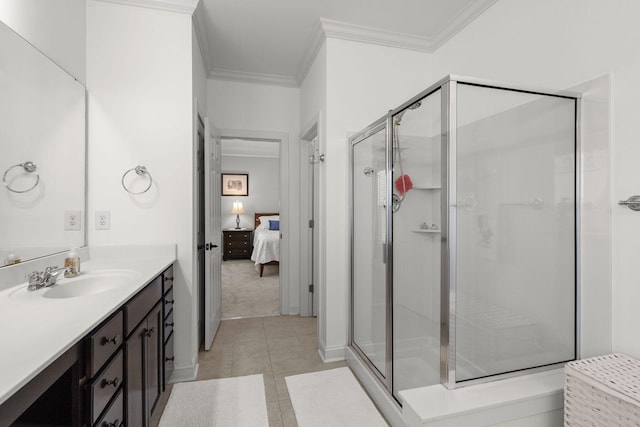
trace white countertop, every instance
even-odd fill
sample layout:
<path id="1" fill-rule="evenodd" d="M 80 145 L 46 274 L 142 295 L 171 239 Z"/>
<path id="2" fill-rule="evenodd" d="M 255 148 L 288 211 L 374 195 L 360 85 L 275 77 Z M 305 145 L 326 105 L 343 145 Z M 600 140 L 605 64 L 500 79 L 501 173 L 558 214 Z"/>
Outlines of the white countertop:
<path id="1" fill-rule="evenodd" d="M 27 285 L 23 283 L 0 290 L 0 335 L 2 342 L 0 354 L 0 405 L 22 387 L 44 370 L 47 366 L 75 344 L 131 297 L 176 260 L 174 248 L 172 256 L 170 251 L 162 251 L 142 257 L 134 257 L 120 258 L 109 255 L 81 263 L 82 274 L 88 274 L 93 271 L 114 269 L 119 270 L 134 270 L 137 274 L 124 285 L 95 294 L 71 298 L 44 298 L 35 294 L 43 290 L 36 291 L 27 297 L 17 298 L 13 296 Z M 66 279 L 62 278 L 57 280 L 62 285 Z"/>

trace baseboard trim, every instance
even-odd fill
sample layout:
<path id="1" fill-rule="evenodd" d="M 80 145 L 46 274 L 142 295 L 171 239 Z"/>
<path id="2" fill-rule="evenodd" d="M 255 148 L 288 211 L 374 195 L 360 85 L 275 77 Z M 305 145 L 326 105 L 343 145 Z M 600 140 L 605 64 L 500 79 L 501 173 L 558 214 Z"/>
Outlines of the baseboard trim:
<path id="1" fill-rule="evenodd" d="M 345 346 L 340 346 L 326 347 L 323 342 L 320 342 L 321 345 L 318 350 L 319 354 L 322 359 L 324 363 L 326 363 L 345 360 Z"/>
<path id="2" fill-rule="evenodd" d="M 196 380 L 199 368 L 199 363 L 195 363 L 195 365 L 190 365 L 178 366 L 174 367 L 174 370 L 168 383 L 175 383 Z"/>
<path id="3" fill-rule="evenodd" d="M 296 305 L 297 306 L 289 306 L 288 310 L 288 314 L 291 315 L 299 315 L 300 313 L 300 307 Z"/>

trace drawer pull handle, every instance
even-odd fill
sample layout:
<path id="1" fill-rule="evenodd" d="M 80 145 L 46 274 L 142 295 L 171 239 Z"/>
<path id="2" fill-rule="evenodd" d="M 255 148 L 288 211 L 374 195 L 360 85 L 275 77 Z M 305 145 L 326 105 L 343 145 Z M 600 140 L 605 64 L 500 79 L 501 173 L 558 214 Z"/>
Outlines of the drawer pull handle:
<path id="1" fill-rule="evenodd" d="M 168 300 L 170 299 L 165 299 L 165 304 L 174 304 L 175 300 L 174 299 Z"/>
<path id="2" fill-rule="evenodd" d="M 101 387 L 104 388 L 110 385 L 111 385 L 115 388 L 117 388 L 120 383 L 120 379 L 117 377 L 116 377 L 112 380 L 103 379 L 101 383 Z"/>
<path id="3" fill-rule="evenodd" d="M 103 422 L 101 426 L 102 427 L 120 427 L 124 424 L 118 419 L 111 423 L 109 423 L 106 421 Z"/>
<path id="4" fill-rule="evenodd" d="M 172 277 L 165 277 L 165 281 L 168 282 L 173 282 L 174 278 Z"/>
<path id="5" fill-rule="evenodd" d="M 154 329 L 152 326 L 151 328 L 147 329 L 146 328 L 143 332 L 143 335 L 147 337 L 151 337 L 153 333 Z"/>
<path id="6" fill-rule="evenodd" d="M 172 327 L 174 326 L 174 322 L 169 322 L 171 323 L 165 323 L 165 327 Z"/>
<path id="7" fill-rule="evenodd" d="M 102 338 L 101 343 L 103 345 L 105 345 L 111 343 L 115 345 L 115 346 L 119 345 L 121 338 L 119 334 L 111 338 L 106 337 L 106 336 Z"/>
<path id="8" fill-rule="evenodd" d="M 173 356 L 171 357 L 167 357 L 166 356 L 165 361 L 174 361 L 175 359 L 175 357 Z"/>

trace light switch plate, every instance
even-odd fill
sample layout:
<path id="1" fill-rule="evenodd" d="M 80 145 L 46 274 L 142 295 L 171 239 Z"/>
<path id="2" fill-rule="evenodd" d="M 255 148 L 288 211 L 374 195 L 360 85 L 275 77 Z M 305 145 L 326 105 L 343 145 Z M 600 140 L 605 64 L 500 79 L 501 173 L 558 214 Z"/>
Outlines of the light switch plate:
<path id="1" fill-rule="evenodd" d="M 81 230 L 81 211 L 65 211 L 65 223 L 64 230 L 67 231 Z"/>
<path id="2" fill-rule="evenodd" d="M 98 230 L 110 230 L 110 211 L 96 211 L 95 216 L 95 229 Z"/>

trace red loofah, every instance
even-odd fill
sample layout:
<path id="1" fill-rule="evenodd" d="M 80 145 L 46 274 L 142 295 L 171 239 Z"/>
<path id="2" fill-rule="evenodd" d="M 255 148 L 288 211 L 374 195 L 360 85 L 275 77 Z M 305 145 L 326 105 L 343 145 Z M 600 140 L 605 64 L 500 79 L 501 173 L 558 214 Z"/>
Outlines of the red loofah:
<path id="1" fill-rule="evenodd" d="M 395 185 L 398 192 L 401 197 L 405 192 L 406 192 L 412 189 L 413 188 L 413 184 L 410 177 L 407 175 L 401 175 L 400 177 L 395 180 Z"/>

